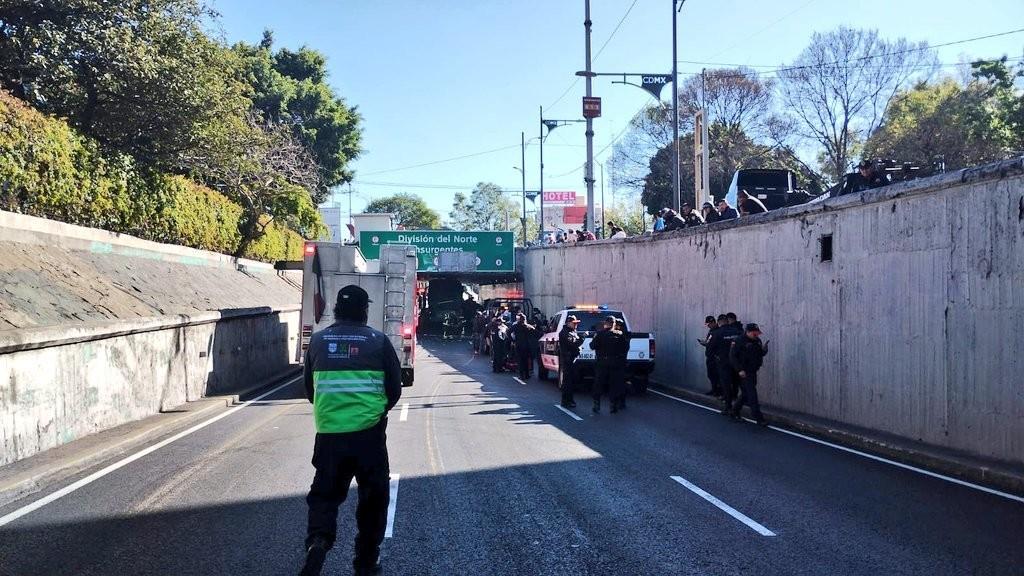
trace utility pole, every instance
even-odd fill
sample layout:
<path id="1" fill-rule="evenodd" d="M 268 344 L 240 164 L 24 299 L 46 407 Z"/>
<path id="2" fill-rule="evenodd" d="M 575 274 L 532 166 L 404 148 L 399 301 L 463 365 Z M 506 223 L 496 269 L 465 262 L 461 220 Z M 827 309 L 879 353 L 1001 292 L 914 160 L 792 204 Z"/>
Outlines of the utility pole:
<path id="1" fill-rule="evenodd" d="M 679 171 L 681 158 L 680 154 L 679 143 L 678 76 L 677 49 L 677 23 L 676 0 L 672 0 L 672 82 L 673 86 L 672 101 L 673 131 L 673 141 L 674 159 L 672 172 L 673 178 L 673 187 L 672 208 L 678 212 L 681 205 L 681 197 Z"/>
<path id="2" fill-rule="evenodd" d="M 544 129 L 543 106 L 540 106 L 539 136 L 540 144 L 539 189 L 540 203 L 539 207 L 540 223 L 539 240 L 544 244 L 544 236 L 546 227 L 544 217 L 544 182 L 543 178 L 544 172 L 543 147 L 544 141 Z"/>
<path id="3" fill-rule="evenodd" d="M 525 133 L 524 130 L 521 134 L 521 164 L 522 168 L 521 172 L 522 176 L 522 238 L 523 246 L 526 247 L 527 243 L 527 230 L 526 207 L 526 187 L 525 164 Z"/>
<path id="4" fill-rule="evenodd" d="M 593 146 L 593 117 L 586 117 L 586 150 L 587 156 L 585 168 L 585 182 L 587 189 L 586 229 L 593 231 L 595 222 L 594 197 Z M 590 0 L 585 0 L 585 64 L 586 98 L 592 97 L 592 83 L 591 30 L 592 24 L 591 17 Z"/>
<path id="5" fill-rule="evenodd" d="M 605 204 L 604 187 L 605 183 L 604 172 L 604 164 L 600 162 L 601 176 L 601 201 L 602 205 L 601 218 L 601 227 L 597 236 L 603 239 L 606 231 L 605 208 Z"/>

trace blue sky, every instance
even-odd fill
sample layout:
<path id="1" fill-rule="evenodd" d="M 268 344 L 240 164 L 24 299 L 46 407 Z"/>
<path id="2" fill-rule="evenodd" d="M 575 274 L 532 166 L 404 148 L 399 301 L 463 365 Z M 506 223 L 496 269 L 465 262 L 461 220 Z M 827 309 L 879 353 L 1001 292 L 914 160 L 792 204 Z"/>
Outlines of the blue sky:
<path id="1" fill-rule="evenodd" d="M 289 1 L 213 0 L 226 41 L 258 41 L 264 28 L 273 29 L 278 46 L 309 46 L 327 54 L 332 86 L 363 114 L 365 152 L 356 162 L 354 210 L 358 212 L 370 199 L 402 191 L 416 192 L 446 218 L 456 187 L 470 188 L 478 181 L 491 181 L 513 190 L 519 190 L 520 131 L 534 138 L 538 131 L 538 107 L 544 105 L 546 118 L 579 118 L 583 81 L 574 84 L 574 72 L 583 68 L 583 2 L 579 0 L 297 0 Z M 966 4 L 949 0 L 688 0 L 679 16 L 679 60 L 777 66 L 790 61 L 804 48 L 813 32 L 831 30 L 841 25 L 879 29 L 882 36 L 936 44 L 1013 30 L 1024 25 L 1024 0 L 982 0 Z M 596 71 L 671 72 L 670 0 L 637 0 L 615 35 L 609 37 L 633 0 L 592 0 L 593 50 L 605 47 L 593 64 Z M 581 125 L 557 129 L 545 143 L 545 188 L 583 191 L 584 134 Z M 595 121 L 595 150 L 607 149 L 596 159 L 602 162 L 611 151 L 609 144 L 650 97 L 638 88 L 611 84 L 611 78 L 595 80 L 594 94 L 603 98 L 603 117 Z M 940 62 L 1024 54 L 1024 33 L 937 49 Z M 534 142 L 527 149 L 527 188 L 537 189 L 538 151 Z M 415 168 L 402 168 L 481 152 L 473 157 Z M 700 65 L 680 64 L 680 74 L 699 73 Z"/>

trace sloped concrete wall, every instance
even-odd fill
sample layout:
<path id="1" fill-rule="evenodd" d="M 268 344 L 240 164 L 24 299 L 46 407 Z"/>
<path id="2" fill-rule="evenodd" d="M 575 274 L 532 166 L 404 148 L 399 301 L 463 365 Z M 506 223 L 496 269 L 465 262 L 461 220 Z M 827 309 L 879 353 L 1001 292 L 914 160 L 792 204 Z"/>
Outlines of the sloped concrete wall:
<path id="1" fill-rule="evenodd" d="M 1024 462 L 1024 212 L 1024 158 L 744 219 L 651 237 L 529 249 L 518 254 L 527 296 L 548 313 L 576 301 L 605 303 L 625 311 L 636 328 L 654 331 L 659 344 L 655 379 L 697 390 L 706 390 L 703 350 L 695 341 L 704 336 L 703 316 L 735 311 L 743 322 L 759 322 L 771 344 L 759 390 L 763 403 L 788 410 L 1017 464 Z M 820 240 L 832 235 L 834 260 L 821 262 Z"/>

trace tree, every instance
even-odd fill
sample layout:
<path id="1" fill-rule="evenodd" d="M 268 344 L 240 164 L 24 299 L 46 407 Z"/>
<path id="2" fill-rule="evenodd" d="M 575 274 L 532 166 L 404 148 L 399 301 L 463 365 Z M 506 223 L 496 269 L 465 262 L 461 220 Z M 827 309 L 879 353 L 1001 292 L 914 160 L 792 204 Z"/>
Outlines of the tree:
<path id="1" fill-rule="evenodd" d="M 206 142 L 223 127 L 225 119 L 243 116 L 248 106 L 243 86 L 234 80 L 234 59 L 203 33 L 203 22 L 210 14 L 198 0 L 69 0 L 58 2 L 11 0 L 0 6 L 0 85 L 39 109 L 68 119 L 70 123 L 106 148 L 131 155 L 145 165 L 175 171 L 187 171 L 197 143 Z"/>
<path id="2" fill-rule="evenodd" d="M 234 127 L 229 142 L 220 143 L 212 148 L 223 155 L 207 157 L 208 163 L 197 170 L 207 184 L 241 204 L 243 208 L 243 216 L 240 223 L 241 241 L 235 254 L 242 255 L 255 240 L 262 236 L 269 225 L 276 220 L 282 221 L 308 238 L 319 237 L 323 231 L 323 224 L 309 191 L 320 188 L 319 173 L 314 160 L 305 147 L 301 145 L 287 127 L 267 122 L 256 114 L 252 113 Z"/>
<path id="3" fill-rule="evenodd" d="M 620 201 L 615 204 L 605 207 L 604 212 L 605 223 L 609 223 L 613 222 L 631 236 L 641 234 L 646 230 L 647 223 L 645 217 L 645 212 L 641 209 L 637 207 L 635 202 L 624 201 Z M 609 236 L 609 230 L 606 226 L 605 231 L 605 237 Z"/>
<path id="4" fill-rule="evenodd" d="M 418 195 L 407 193 L 399 193 L 392 196 L 376 199 L 369 203 L 364 211 L 370 213 L 393 213 L 397 215 L 398 223 L 408 229 L 429 230 L 439 229 L 441 225 L 441 219 L 437 212 L 432 209 Z"/>
<path id="5" fill-rule="evenodd" d="M 693 117 L 702 107 L 706 109 L 709 135 L 709 189 L 714 197 L 723 197 L 736 170 L 743 167 L 760 168 L 791 168 L 799 163 L 791 148 L 783 144 L 791 131 L 790 126 L 772 112 L 774 83 L 770 80 L 761 78 L 749 68 L 708 70 L 703 77 L 692 77 L 683 84 L 680 91 L 680 136 L 681 162 L 679 169 L 680 188 L 683 201 L 693 204 L 694 188 L 693 143 Z M 650 215 L 673 204 L 672 166 L 674 155 L 671 145 L 671 117 L 668 109 L 659 103 L 647 108 L 636 115 L 626 136 L 615 148 L 611 162 L 614 185 L 641 191 L 640 199 Z"/>
<path id="6" fill-rule="evenodd" d="M 941 158 L 949 170 L 973 166 L 1001 158 L 1004 153 L 1005 139 L 1000 137 L 999 130 L 987 109 L 988 99 L 985 86 L 977 82 L 962 86 L 952 79 L 948 78 L 936 84 L 923 83 L 896 96 L 885 113 L 881 127 L 872 134 L 865 146 L 865 154 L 869 157 L 882 157 L 927 164 Z"/>
<path id="7" fill-rule="evenodd" d="M 876 30 L 859 30 L 842 27 L 832 32 L 814 34 L 810 43 L 791 65 L 779 70 L 781 93 L 786 108 L 795 119 L 803 137 L 815 142 L 822 147 L 822 170 L 829 181 L 838 182 L 847 171 L 860 147 L 881 121 L 884 112 L 892 98 L 915 77 L 927 76 L 935 65 L 935 56 L 925 43 L 913 44 L 902 38 L 890 42 L 880 38 Z"/>
<path id="8" fill-rule="evenodd" d="M 519 221 L 519 213 L 514 202 L 508 197 L 500 187 L 492 183 L 480 182 L 468 196 L 460 192 L 456 192 L 452 210 L 449 215 L 450 224 L 457 230 L 467 231 L 472 230 L 492 231 L 501 230 L 511 230 Z"/>
<path id="9" fill-rule="evenodd" d="M 992 112 L 991 118 L 992 126 L 1010 153 L 1019 154 L 1024 152 L 1024 92 L 1018 86 L 1024 77 L 1024 63 L 1019 64 L 1015 71 L 1006 66 L 1006 56 L 996 61 L 980 61 L 974 63 L 972 76 L 985 86 L 985 92 L 989 99 L 989 108 Z"/>
<path id="10" fill-rule="evenodd" d="M 337 95 L 327 82 L 326 58 L 321 53 L 306 47 L 293 51 L 283 48 L 273 53 L 273 36 L 268 30 L 259 45 L 235 44 L 234 51 L 243 61 L 242 79 L 250 86 L 253 93 L 253 106 L 267 122 L 287 127 L 315 160 L 319 171 L 320 187 L 312 191 L 315 202 L 319 204 L 326 200 L 331 187 L 351 181 L 353 175 L 348 164 L 361 153 L 361 119 L 354 107 L 349 107 L 343 99 Z"/>

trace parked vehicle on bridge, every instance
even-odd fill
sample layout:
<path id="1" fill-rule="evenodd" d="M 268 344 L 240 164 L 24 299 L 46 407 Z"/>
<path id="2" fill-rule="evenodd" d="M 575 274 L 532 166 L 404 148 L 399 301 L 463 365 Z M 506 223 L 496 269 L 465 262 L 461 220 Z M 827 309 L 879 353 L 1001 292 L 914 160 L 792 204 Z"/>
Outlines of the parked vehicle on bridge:
<path id="1" fill-rule="evenodd" d="M 726 199 L 732 207 L 738 206 L 738 190 L 745 190 L 752 196 L 761 201 L 768 210 L 772 210 L 806 203 L 813 198 L 807 191 L 799 188 L 796 175 L 793 171 L 784 169 L 742 169 L 735 172 L 726 194 Z"/>
<path id="2" fill-rule="evenodd" d="M 551 372 L 557 373 L 563 368 L 559 365 L 558 336 L 568 316 L 573 315 L 580 321 L 576 331 L 585 338 L 576 362 L 580 370 L 580 375 L 584 383 L 593 379 L 596 362 L 595 353 L 589 346 L 591 340 L 605 318 L 611 316 L 621 319 L 630 335 L 630 347 L 627 359 L 627 379 L 637 393 L 644 393 L 648 387 L 649 377 L 655 366 L 655 338 L 653 334 L 644 332 L 633 332 L 631 325 L 623 312 L 611 309 L 604 305 L 591 305 L 583 304 L 568 307 L 556 314 L 551 323 L 551 331 L 541 337 L 540 346 L 540 361 L 541 367 L 538 375 L 542 379 L 547 378 Z"/>
<path id="3" fill-rule="evenodd" d="M 334 321 L 332 312 L 339 289 L 350 284 L 358 285 L 368 292 L 371 300 L 367 325 L 384 333 L 391 341 L 401 361 L 403 386 L 411 386 L 414 381 L 414 370 L 416 335 L 416 297 L 417 253 L 415 247 L 407 245 L 388 245 L 380 247 L 380 260 L 366 261 L 358 247 L 328 242 L 308 242 L 304 249 L 301 315 L 301 340 L 295 356 L 300 362 L 313 333 L 331 325 Z"/>

